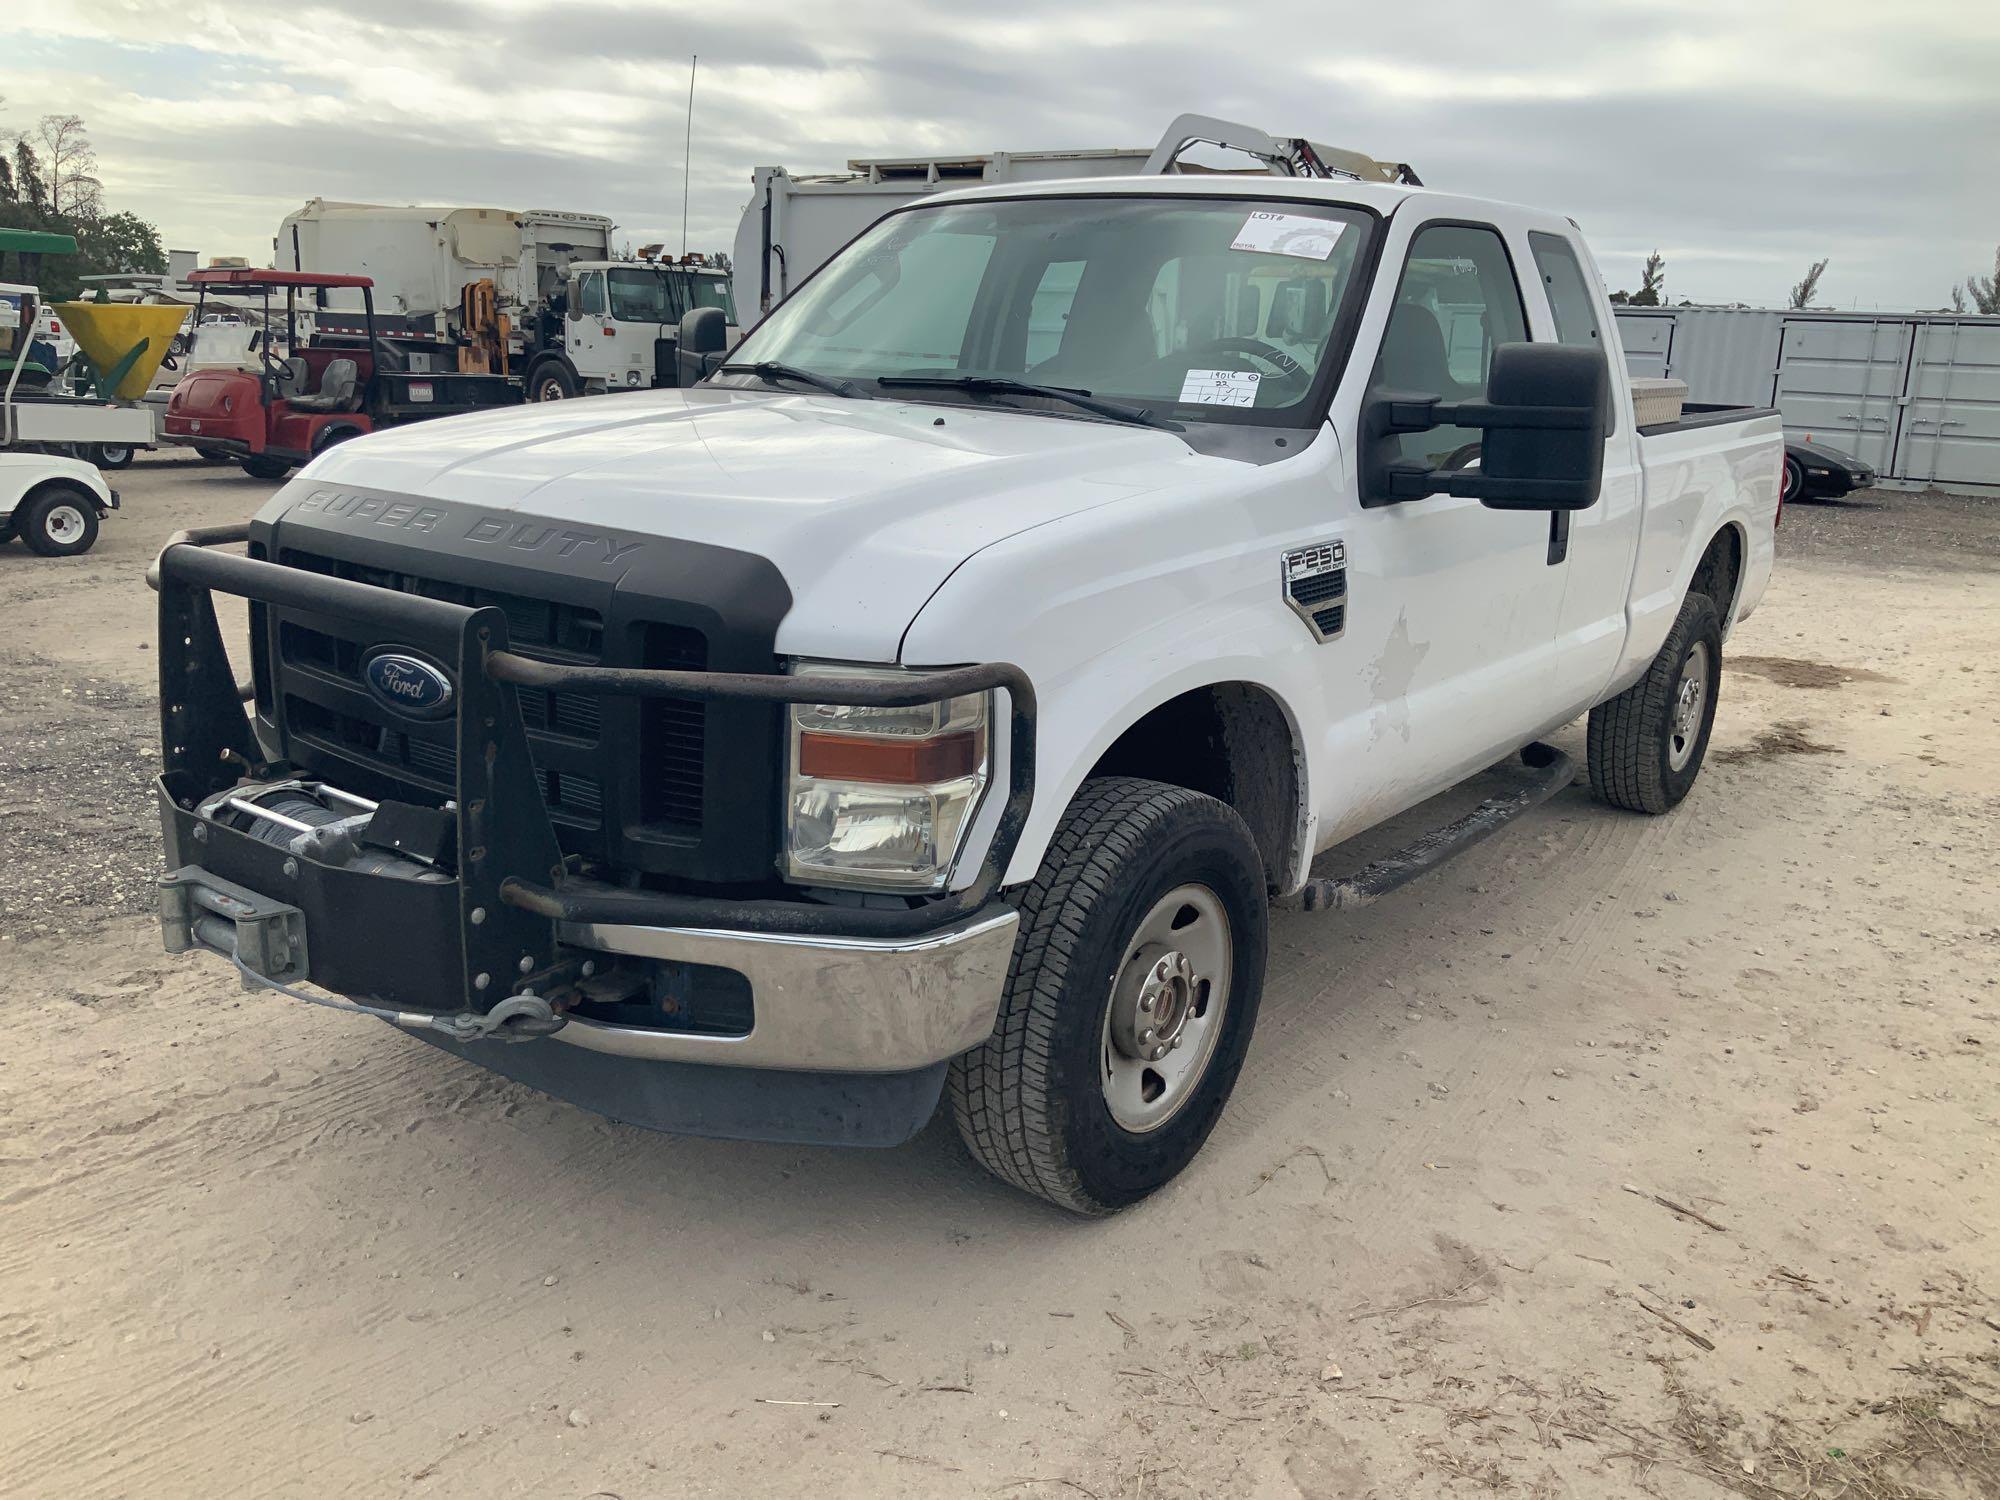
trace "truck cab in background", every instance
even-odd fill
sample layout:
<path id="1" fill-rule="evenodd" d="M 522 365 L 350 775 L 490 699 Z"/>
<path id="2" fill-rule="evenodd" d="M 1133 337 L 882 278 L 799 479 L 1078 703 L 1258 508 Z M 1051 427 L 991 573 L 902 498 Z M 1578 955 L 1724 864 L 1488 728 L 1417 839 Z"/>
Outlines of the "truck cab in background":
<path id="1" fill-rule="evenodd" d="M 711 308 L 722 311 L 733 343 L 736 318 L 730 275 L 696 255 L 679 260 L 581 261 L 572 263 L 562 292 L 540 320 L 519 361 L 528 400 L 543 401 L 626 390 L 672 387 L 678 383 L 676 357 L 681 319 L 694 309 Z"/>

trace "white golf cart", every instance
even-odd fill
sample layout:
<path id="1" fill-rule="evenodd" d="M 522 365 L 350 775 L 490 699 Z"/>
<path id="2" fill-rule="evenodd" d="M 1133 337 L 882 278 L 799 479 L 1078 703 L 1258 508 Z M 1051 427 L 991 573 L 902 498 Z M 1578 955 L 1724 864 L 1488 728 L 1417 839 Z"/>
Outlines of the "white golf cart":
<path id="1" fill-rule="evenodd" d="M 0 450 L 0 545 L 17 536 L 34 552 L 47 557 L 73 556 L 87 551 L 96 540 L 102 518 L 119 505 L 119 497 L 95 466 L 82 460 L 41 452 Z"/>

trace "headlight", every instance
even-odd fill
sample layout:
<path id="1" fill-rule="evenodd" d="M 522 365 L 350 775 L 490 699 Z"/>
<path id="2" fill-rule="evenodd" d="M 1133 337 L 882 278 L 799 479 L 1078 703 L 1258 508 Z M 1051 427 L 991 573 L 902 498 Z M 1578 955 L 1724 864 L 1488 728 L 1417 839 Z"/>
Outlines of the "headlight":
<path id="1" fill-rule="evenodd" d="M 990 778 L 990 693 L 978 693 L 912 707 L 877 708 L 799 703 L 791 706 L 787 829 L 787 873 L 804 883 L 900 891 L 941 890 Z M 796 666 L 796 674 L 904 680 L 920 675 L 893 669 L 814 663 Z"/>

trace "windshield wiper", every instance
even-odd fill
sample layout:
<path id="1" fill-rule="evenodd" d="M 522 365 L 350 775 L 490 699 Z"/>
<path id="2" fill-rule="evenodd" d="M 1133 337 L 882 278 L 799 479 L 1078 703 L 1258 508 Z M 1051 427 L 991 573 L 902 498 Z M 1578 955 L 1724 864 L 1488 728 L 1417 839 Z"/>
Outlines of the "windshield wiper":
<path id="1" fill-rule="evenodd" d="M 960 390 L 973 394 L 1005 394 L 1049 397 L 1110 419 L 1133 424 L 1179 431 L 1180 425 L 1155 416 L 1152 411 L 1094 397 L 1086 390 L 1034 383 L 1009 377 L 969 375 L 888 375 L 877 377 L 876 383 L 883 388 L 919 388 Z"/>
<path id="2" fill-rule="evenodd" d="M 845 397 L 858 397 L 864 394 L 854 382 L 821 374 L 782 362 L 768 360 L 751 363 L 734 363 L 721 365 L 717 373 L 751 375 L 769 384 L 787 380 L 812 386 L 829 393 Z"/>

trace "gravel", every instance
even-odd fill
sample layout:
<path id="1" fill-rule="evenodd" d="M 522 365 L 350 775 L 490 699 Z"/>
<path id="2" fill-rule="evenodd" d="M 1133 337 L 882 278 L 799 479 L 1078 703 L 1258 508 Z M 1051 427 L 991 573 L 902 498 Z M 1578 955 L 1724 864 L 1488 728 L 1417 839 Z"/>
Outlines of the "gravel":
<path id="1" fill-rule="evenodd" d="M 104 680 L 68 676 L 45 660 L 12 658 L 0 664 L 0 808 L 0 934 L 9 937 L 64 935 L 91 931 L 109 917 L 151 911 L 160 857 L 159 826 L 149 783 L 157 771 L 157 720 L 150 695 Z"/>

